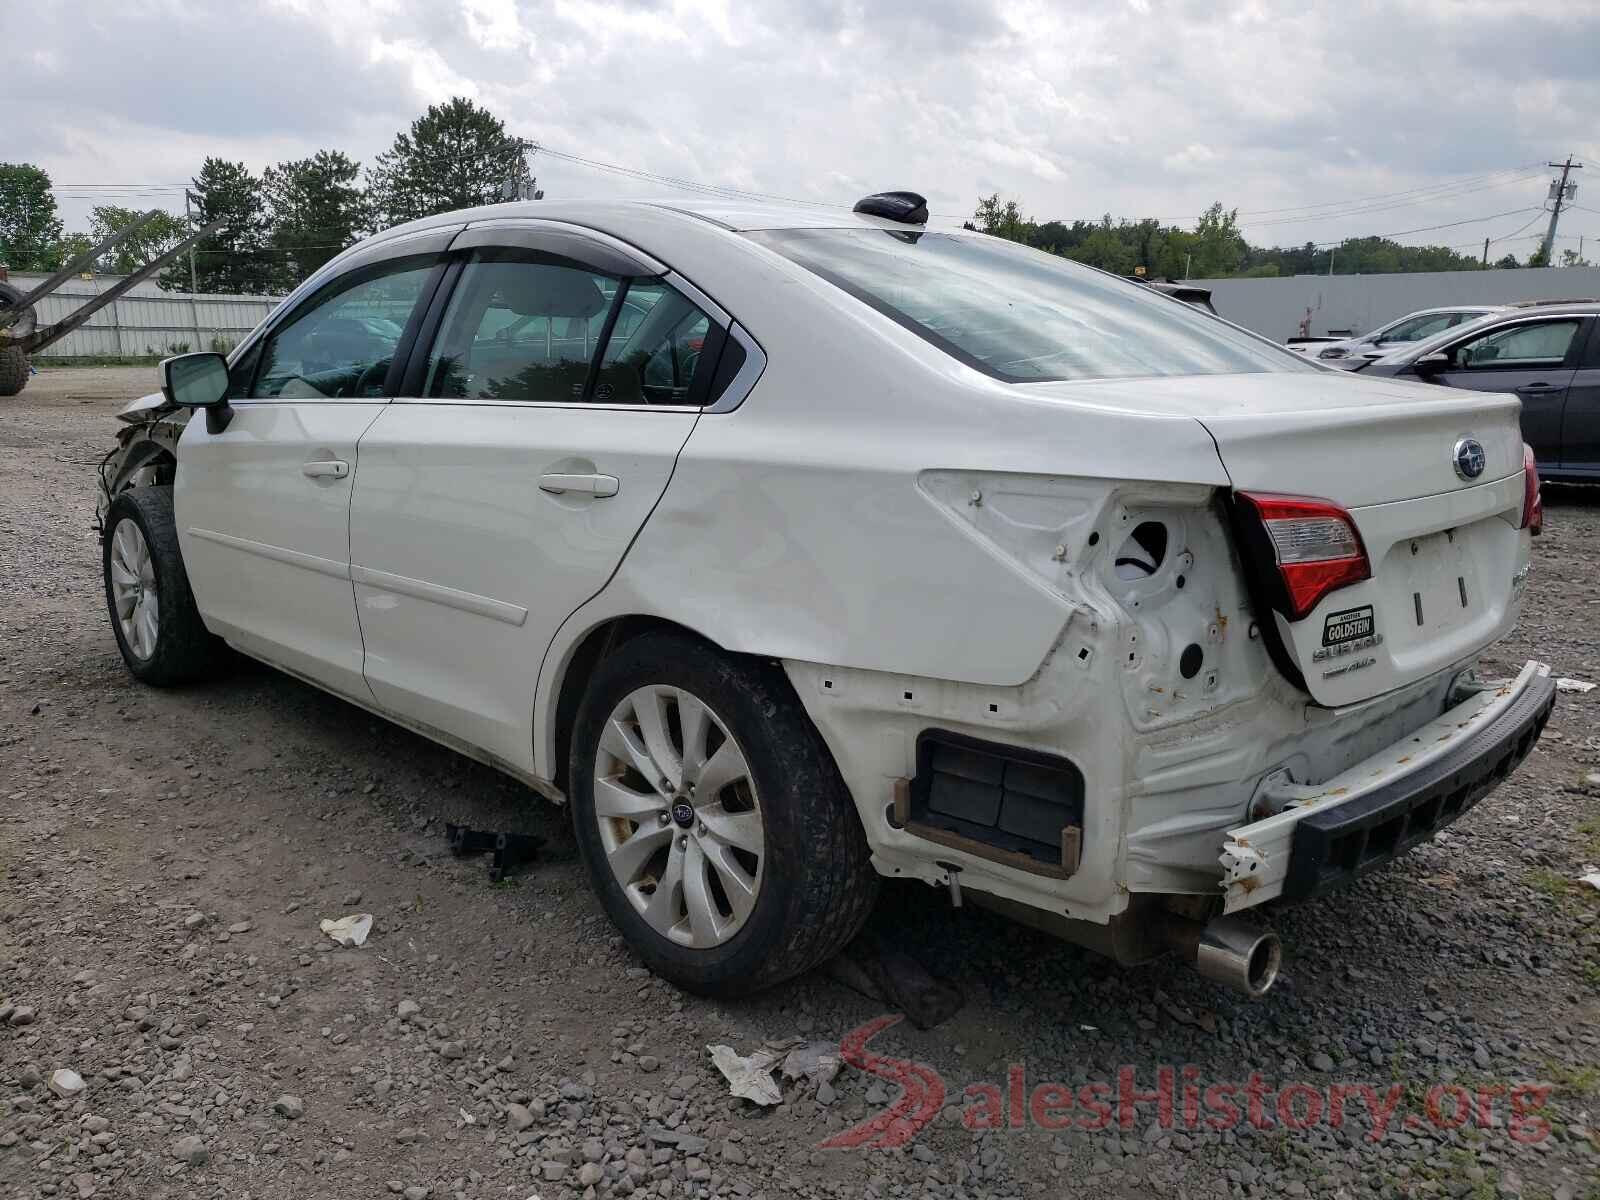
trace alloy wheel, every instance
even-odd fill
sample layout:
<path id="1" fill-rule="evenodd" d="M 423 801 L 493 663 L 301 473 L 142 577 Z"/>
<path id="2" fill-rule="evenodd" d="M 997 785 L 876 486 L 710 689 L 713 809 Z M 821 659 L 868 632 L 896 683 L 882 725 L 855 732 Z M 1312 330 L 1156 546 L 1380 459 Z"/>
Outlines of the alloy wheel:
<path id="1" fill-rule="evenodd" d="M 111 585 L 117 618 L 125 644 L 136 658 L 146 661 L 155 653 L 159 631 L 160 609 L 154 561 L 143 533 L 135 521 L 126 519 L 118 523 L 113 533 L 110 560 Z"/>
<path id="2" fill-rule="evenodd" d="M 719 716 L 689 691 L 668 685 L 649 685 L 632 691 L 613 709 L 600 739 L 594 774 L 594 808 L 606 861 L 629 902 L 658 935 L 695 950 L 724 944 L 740 930 L 754 908 L 762 883 L 765 848 L 762 812 L 746 756 Z"/>

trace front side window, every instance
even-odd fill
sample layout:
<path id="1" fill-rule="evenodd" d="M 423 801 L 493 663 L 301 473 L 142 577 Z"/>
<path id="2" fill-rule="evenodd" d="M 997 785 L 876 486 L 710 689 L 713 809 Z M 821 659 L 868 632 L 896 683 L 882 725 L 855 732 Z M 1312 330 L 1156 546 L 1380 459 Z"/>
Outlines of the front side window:
<path id="1" fill-rule="evenodd" d="M 1063 259 L 992 238 L 864 228 L 763 231 L 747 235 L 822 277 L 960 361 L 1007 382 L 1321 370 L 1303 358 L 1147 288 Z"/>
<path id="2" fill-rule="evenodd" d="M 1581 319 L 1568 319 L 1524 323 L 1491 331 L 1458 347 L 1454 355 L 1458 366 L 1469 369 L 1510 369 L 1554 367 L 1562 364 L 1581 325 Z"/>
<path id="3" fill-rule="evenodd" d="M 289 399 L 373 398 L 385 395 L 385 380 L 406 324 L 422 296 L 435 264 L 433 258 L 402 260 L 357 272 L 326 287 L 266 338 L 249 397 Z"/>
<path id="4" fill-rule="evenodd" d="M 572 262 L 514 251 L 485 251 L 469 262 L 453 295 L 429 362 L 426 394 L 431 397 L 544 403 L 687 404 L 711 328 L 709 318 L 675 289 L 658 279 L 619 279 Z"/>

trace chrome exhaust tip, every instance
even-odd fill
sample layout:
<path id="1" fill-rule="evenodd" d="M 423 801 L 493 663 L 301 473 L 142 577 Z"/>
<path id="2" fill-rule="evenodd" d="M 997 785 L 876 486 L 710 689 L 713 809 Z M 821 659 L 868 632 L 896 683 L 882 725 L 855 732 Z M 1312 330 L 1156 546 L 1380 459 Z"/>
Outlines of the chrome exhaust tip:
<path id="1" fill-rule="evenodd" d="M 1236 917 L 1223 916 L 1202 926 L 1197 922 L 1175 919 L 1168 926 L 1169 941 L 1204 976 L 1252 998 L 1259 998 L 1272 988 L 1278 977 L 1282 958 L 1281 945 L 1276 934 L 1261 929 Z"/>

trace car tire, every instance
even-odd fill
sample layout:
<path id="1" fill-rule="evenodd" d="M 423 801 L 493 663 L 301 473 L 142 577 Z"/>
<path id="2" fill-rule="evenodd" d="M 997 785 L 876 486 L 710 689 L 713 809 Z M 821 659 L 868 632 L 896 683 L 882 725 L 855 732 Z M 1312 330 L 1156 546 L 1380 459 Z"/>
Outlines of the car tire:
<path id="1" fill-rule="evenodd" d="M 22 349 L 15 347 L 0 348 L 0 397 L 10 397 L 18 395 L 24 389 L 29 377 L 29 359 Z"/>
<path id="2" fill-rule="evenodd" d="M 174 686 L 212 675 L 226 656 L 226 645 L 206 630 L 195 603 L 181 556 L 174 518 L 172 488 L 163 486 L 127 488 L 113 500 L 105 517 L 102 560 L 106 599 L 114 635 L 128 670 L 140 681 L 157 686 Z"/>
<path id="3" fill-rule="evenodd" d="M 608 917 L 652 971 L 690 992 L 723 997 L 753 992 L 797 975 L 833 955 L 856 935 L 872 909 L 878 886 L 859 818 L 840 773 L 778 665 L 730 655 L 692 637 L 666 633 L 641 635 L 601 661 L 587 687 L 575 721 L 570 760 L 570 796 L 576 841 Z M 653 740 L 645 729 L 650 711 L 660 714 Z M 749 851 L 758 830 L 760 854 Z"/>

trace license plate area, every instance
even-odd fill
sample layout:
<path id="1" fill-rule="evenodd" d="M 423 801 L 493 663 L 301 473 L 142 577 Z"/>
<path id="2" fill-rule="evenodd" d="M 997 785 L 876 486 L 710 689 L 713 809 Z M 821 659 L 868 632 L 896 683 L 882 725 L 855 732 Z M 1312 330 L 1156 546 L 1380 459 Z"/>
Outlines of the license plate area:
<path id="1" fill-rule="evenodd" d="M 1476 558 L 1471 552 L 1472 527 L 1403 539 L 1392 547 L 1380 579 L 1387 601 L 1389 635 L 1397 648 L 1434 639 L 1469 624 L 1483 608 Z"/>

